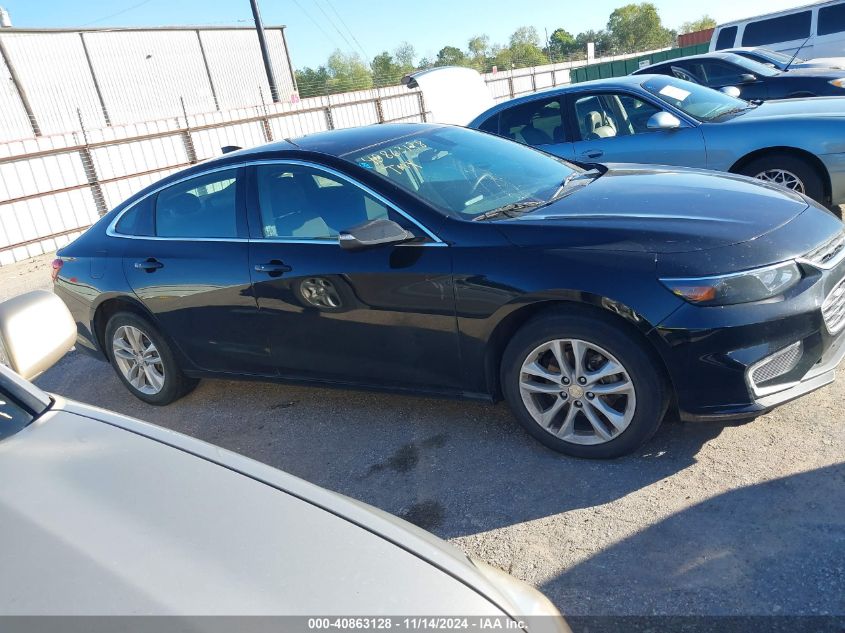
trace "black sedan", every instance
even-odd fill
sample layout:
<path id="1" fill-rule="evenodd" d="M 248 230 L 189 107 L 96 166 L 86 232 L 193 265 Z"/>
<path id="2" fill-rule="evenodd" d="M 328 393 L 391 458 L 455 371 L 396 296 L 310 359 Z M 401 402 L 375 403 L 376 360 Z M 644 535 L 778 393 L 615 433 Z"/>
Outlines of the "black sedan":
<path id="1" fill-rule="evenodd" d="M 80 346 L 109 360 L 130 392 L 150 404 L 166 404 L 186 394 L 201 377 L 239 377 L 317 382 L 506 400 L 527 430 L 550 448 L 579 457 L 613 457 L 633 451 L 653 434 L 670 406 L 685 419 L 750 418 L 830 382 L 845 349 L 840 332 L 845 324 L 845 239 L 842 222 L 804 196 L 740 176 L 648 166 L 581 166 L 496 136 L 446 125 L 396 124 L 328 132 L 229 154 L 166 178 L 131 197 L 60 252 L 54 266 L 55 289 L 77 318 Z"/>
<path id="2" fill-rule="evenodd" d="M 673 59 L 636 70 L 633 74 L 663 74 L 697 83 L 716 89 L 735 87 L 739 89 L 741 98 L 749 101 L 822 96 L 845 96 L 845 70 L 817 68 L 793 68 L 783 71 L 734 53 L 716 52 Z"/>

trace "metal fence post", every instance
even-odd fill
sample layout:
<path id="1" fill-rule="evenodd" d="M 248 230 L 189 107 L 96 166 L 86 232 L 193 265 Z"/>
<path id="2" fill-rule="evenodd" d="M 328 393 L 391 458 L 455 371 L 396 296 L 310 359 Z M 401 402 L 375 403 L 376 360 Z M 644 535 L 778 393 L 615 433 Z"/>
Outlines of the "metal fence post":
<path id="1" fill-rule="evenodd" d="M 509 94 L 512 99 L 515 95 L 514 90 L 512 72 L 514 71 L 511 71 L 511 76 L 508 77 L 508 80 Z"/>
<path id="2" fill-rule="evenodd" d="M 180 98 L 185 124 L 185 129 L 180 132 L 188 159 L 191 164 L 198 162 L 196 151 L 191 134 L 189 121 L 183 97 Z"/>
<path id="3" fill-rule="evenodd" d="M 267 108 L 263 93 L 261 86 L 259 86 L 259 92 L 261 100 L 263 112 L 264 115 L 261 119 L 261 123 L 264 136 L 267 142 L 272 142 L 273 140 L 272 130 L 267 115 Z"/>
<path id="4" fill-rule="evenodd" d="M 81 109 L 77 108 L 77 113 L 83 138 L 83 147 L 79 150 L 79 154 L 87 181 L 99 216 L 103 216 L 108 210 L 96 170 L 92 155 L 89 146 L 88 139 L 81 113 Z"/>
<path id="5" fill-rule="evenodd" d="M 327 129 L 330 130 L 334 130 L 335 128 L 329 95 L 327 93 L 326 98 L 326 105 L 323 109 L 326 121 Z"/>
<path id="6" fill-rule="evenodd" d="M 418 91 L 418 99 L 421 117 L 423 122 L 427 122 L 427 118 L 426 109 L 424 98 L 422 91 Z"/>
<path id="7" fill-rule="evenodd" d="M 378 123 L 384 123 L 385 119 L 382 102 L 379 89 L 376 87 L 376 96 L 375 103 Z"/>

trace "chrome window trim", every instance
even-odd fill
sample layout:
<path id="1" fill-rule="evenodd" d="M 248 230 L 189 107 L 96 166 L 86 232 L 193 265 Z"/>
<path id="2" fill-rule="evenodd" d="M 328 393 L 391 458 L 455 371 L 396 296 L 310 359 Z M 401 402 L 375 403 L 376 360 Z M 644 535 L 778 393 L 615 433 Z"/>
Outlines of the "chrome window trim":
<path id="1" fill-rule="evenodd" d="M 163 190 L 195 178 L 199 178 L 216 172 L 258 165 L 271 165 L 276 164 L 304 166 L 328 173 L 357 187 L 383 204 L 401 215 L 421 230 L 433 241 L 420 244 L 408 244 L 412 246 L 448 246 L 439 237 L 410 215 L 367 186 L 332 168 L 309 161 L 294 159 L 262 159 L 231 164 L 210 169 L 178 179 L 156 188 L 126 207 L 117 214 L 106 229 L 106 234 L 111 237 L 127 239 L 162 241 L 217 242 L 246 243 L 250 242 L 273 243 L 320 244 L 329 244 L 338 245 L 338 240 L 329 238 L 297 239 L 276 238 L 176 237 L 142 236 L 117 233 L 115 227 L 127 212 L 141 202 Z"/>

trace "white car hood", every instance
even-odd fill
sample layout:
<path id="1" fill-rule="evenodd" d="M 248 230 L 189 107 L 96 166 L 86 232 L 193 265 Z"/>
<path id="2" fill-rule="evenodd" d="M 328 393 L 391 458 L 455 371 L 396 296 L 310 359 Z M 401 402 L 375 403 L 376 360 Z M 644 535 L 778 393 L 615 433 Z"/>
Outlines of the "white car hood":
<path id="1" fill-rule="evenodd" d="M 370 614 L 500 615 L 511 608 L 462 553 L 418 530 L 409 532 L 401 521 L 269 467 L 211 445 L 139 421 L 57 398 L 55 406 L 24 430 L 0 443 L 0 524 L 3 530 L 0 539 L 0 615 L 55 614 L 167 614 L 190 615 L 233 614 Z"/>

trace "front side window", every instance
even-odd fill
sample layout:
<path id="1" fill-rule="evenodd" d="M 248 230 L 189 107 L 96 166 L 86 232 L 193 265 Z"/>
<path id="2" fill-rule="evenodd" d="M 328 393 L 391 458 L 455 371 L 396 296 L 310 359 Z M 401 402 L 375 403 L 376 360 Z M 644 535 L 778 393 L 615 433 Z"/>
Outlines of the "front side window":
<path id="1" fill-rule="evenodd" d="M 601 138 L 631 135 L 650 132 L 647 126 L 648 120 L 661 109 L 650 103 L 626 93 L 610 93 L 593 94 L 577 99 L 574 105 L 582 140 L 595 140 Z"/>
<path id="2" fill-rule="evenodd" d="M 811 26 L 811 11 L 805 11 L 747 23 L 742 40 L 742 46 L 759 46 L 809 38 Z"/>
<path id="3" fill-rule="evenodd" d="M 529 201 L 546 200 L 556 193 L 568 175 L 583 172 L 581 168 L 556 157 L 499 137 L 463 128 L 445 126 L 421 131 L 362 150 L 350 152 L 340 157 L 380 176 L 421 199 L 441 213 L 455 217 L 471 218 L 508 205 Z"/>
<path id="4" fill-rule="evenodd" d="M 738 26 L 729 26 L 721 29 L 718 36 L 715 49 L 720 50 L 733 47 L 736 37 Z"/>
<path id="5" fill-rule="evenodd" d="M 263 237 L 268 238 L 295 239 L 336 239 L 340 232 L 370 220 L 379 219 L 391 219 L 404 225 L 404 219 L 400 220 L 393 210 L 352 183 L 316 168 L 293 164 L 269 164 L 256 166 L 256 181 Z"/>
<path id="6" fill-rule="evenodd" d="M 704 61 L 690 64 L 690 70 L 693 76 L 705 85 L 713 87 L 720 87 L 728 85 L 735 85 L 742 82 L 741 76 L 749 72 L 741 67 L 718 61 Z"/>
<path id="7" fill-rule="evenodd" d="M 183 238 L 233 238 L 238 236 L 237 225 L 237 169 L 229 169 L 214 172 L 193 178 L 164 189 L 158 194 L 155 204 L 155 234 L 160 237 Z"/>
<path id="8" fill-rule="evenodd" d="M 845 3 L 841 3 L 834 5 L 820 8 L 818 14 L 818 20 L 817 35 L 826 35 L 845 32 Z"/>
<path id="9" fill-rule="evenodd" d="M 520 104 L 501 112 L 500 117 L 500 134 L 506 137 L 528 145 L 539 146 L 563 142 L 564 138 L 560 102 L 556 97 L 549 99 L 539 99 Z"/>

